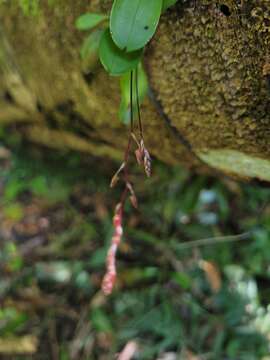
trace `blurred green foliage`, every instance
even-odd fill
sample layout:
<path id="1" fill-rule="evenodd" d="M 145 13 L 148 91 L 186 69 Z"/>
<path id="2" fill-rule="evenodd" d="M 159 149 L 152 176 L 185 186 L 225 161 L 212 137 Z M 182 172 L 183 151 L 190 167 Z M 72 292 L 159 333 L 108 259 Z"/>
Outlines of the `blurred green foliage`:
<path id="1" fill-rule="evenodd" d="M 112 359 L 130 340 L 138 342 L 139 349 L 134 359 L 166 359 L 166 353 L 174 354 L 175 359 L 188 359 L 187 353 L 197 355 L 199 359 L 249 360 L 266 359 L 269 354 L 270 314 L 269 296 L 270 282 L 269 262 L 270 258 L 270 221 L 270 188 L 248 184 L 240 184 L 226 178 L 218 179 L 192 174 L 181 168 L 170 168 L 158 162 L 154 162 L 154 176 L 145 182 L 144 176 L 134 169 L 133 178 L 140 205 L 139 212 L 127 206 L 125 217 L 125 235 L 118 257 L 119 273 L 116 292 L 109 298 L 104 298 L 99 288 L 104 271 L 106 253 L 113 229 L 111 223 L 112 212 L 122 189 L 109 190 L 110 177 L 117 165 L 71 154 L 56 156 L 48 152 L 41 162 L 39 155 L 20 156 L 20 151 L 1 163 L 1 212 L 0 295 L 2 306 L 0 313 L 0 338 L 19 337 L 25 334 L 34 334 L 39 340 L 38 352 L 31 358 L 38 359 L 51 359 L 56 351 L 58 359 Z M 229 237 L 241 233 L 247 234 L 241 238 Z M 209 238 L 205 245 L 199 240 Z"/>

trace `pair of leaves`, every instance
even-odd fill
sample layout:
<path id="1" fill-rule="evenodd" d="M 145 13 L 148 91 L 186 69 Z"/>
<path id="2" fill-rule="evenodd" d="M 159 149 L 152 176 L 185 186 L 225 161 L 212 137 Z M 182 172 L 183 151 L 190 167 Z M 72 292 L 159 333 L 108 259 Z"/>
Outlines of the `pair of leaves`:
<path id="1" fill-rule="evenodd" d="M 156 29 L 162 9 L 163 0 L 115 0 L 112 9 L 110 19 L 110 32 L 108 29 L 103 35 L 100 46 L 100 59 L 105 69 L 112 75 L 121 75 L 136 68 L 142 56 L 143 48 L 153 35 Z"/>
<path id="2" fill-rule="evenodd" d="M 119 49 L 112 39 L 109 29 L 106 30 L 102 29 L 97 29 L 91 32 L 84 40 L 81 50 L 81 56 L 83 60 L 91 57 L 99 51 L 100 60 L 105 69 L 110 75 L 117 76 L 121 75 L 137 67 L 142 55 L 142 50 L 128 53 Z M 105 14 L 86 13 L 78 18 L 76 22 L 76 28 L 81 31 L 92 30 L 106 21 L 108 18 Z"/>
<path id="3" fill-rule="evenodd" d="M 162 11 L 175 4 L 177 0 L 114 0 L 110 18 L 110 28 L 102 33 L 92 33 L 85 41 L 81 51 L 82 57 L 87 57 L 99 47 L 99 54 L 101 62 L 108 73 L 115 76 L 121 75 L 136 68 L 142 56 L 143 48 L 155 33 L 159 20 Z M 80 17 L 76 23 L 76 27 L 80 30 L 90 30 L 109 19 L 105 14 L 95 14 L 87 13 Z"/>

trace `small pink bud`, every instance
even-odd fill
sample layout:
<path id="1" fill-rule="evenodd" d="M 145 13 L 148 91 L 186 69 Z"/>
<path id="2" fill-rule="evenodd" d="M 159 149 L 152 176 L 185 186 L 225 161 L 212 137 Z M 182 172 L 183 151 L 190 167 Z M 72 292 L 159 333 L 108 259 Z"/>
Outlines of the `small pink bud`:
<path id="1" fill-rule="evenodd" d="M 143 162 L 143 154 L 140 148 L 139 148 L 135 150 L 135 154 L 136 158 L 138 164 L 141 165 Z"/>
<path id="2" fill-rule="evenodd" d="M 115 284 L 116 278 L 116 272 L 110 272 L 112 273 L 108 273 L 104 276 L 102 284 L 102 289 L 103 293 L 107 296 L 111 294 Z"/>

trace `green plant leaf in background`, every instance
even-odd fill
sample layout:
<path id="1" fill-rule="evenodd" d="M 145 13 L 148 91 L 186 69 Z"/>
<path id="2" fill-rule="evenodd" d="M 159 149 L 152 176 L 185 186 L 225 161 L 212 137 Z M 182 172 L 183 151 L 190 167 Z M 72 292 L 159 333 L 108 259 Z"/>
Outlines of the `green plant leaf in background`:
<path id="1" fill-rule="evenodd" d="M 119 112 L 119 116 L 121 120 L 125 123 L 127 123 L 130 119 L 130 73 L 127 73 L 122 76 L 120 80 L 121 96 L 121 102 Z M 142 103 L 147 93 L 148 89 L 148 81 L 145 72 L 141 63 L 139 63 L 138 68 L 138 88 L 139 102 Z M 137 105 L 135 100 L 133 106 L 134 114 L 136 114 L 136 109 Z M 133 93 L 136 94 L 135 82 L 134 81 Z"/>
<path id="2" fill-rule="evenodd" d="M 157 27 L 161 13 L 163 2 L 162 0 L 115 0 L 112 9 L 110 20 L 110 28 L 114 42 L 119 48 L 128 52 L 134 51 L 143 48 L 146 44 L 153 36 Z"/>
<path id="3" fill-rule="evenodd" d="M 77 19 L 75 24 L 77 29 L 83 31 L 92 29 L 108 18 L 106 15 L 102 14 L 89 13 L 85 13 Z"/>
<path id="4" fill-rule="evenodd" d="M 163 0 L 163 3 L 162 12 L 166 11 L 168 8 L 174 5 L 175 5 L 178 0 Z"/>
<path id="5" fill-rule="evenodd" d="M 114 43 L 111 37 L 109 29 L 104 32 L 104 33 L 101 39 L 99 51 L 100 60 L 106 71 L 111 75 L 116 76 L 121 75 L 135 68 L 138 64 L 141 58 L 142 54 L 142 50 L 137 51 L 129 53 L 127 53 L 119 49 Z"/>
<path id="6" fill-rule="evenodd" d="M 90 34 L 90 35 L 85 38 L 80 51 L 81 58 L 84 60 L 92 57 L 96 57 L 98 53 L 98 51 L 100 44 L 101 39 L 104 31 L 100 29 L 97 29 L 97 30 L 91 33 Z"/>

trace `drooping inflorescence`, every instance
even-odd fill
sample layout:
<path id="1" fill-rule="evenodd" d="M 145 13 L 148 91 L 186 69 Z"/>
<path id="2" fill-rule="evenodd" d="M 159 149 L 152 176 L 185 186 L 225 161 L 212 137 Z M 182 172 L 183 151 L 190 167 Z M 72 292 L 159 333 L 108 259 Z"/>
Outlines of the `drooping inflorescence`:
<path id="1" fill-rule="evenodd" d="M 102 289 L 105 295 L 109 295 L 111 294 L 115 284 L 117 274 L 116 263 L 116 254 L 123 234 L 122 219 L 122 205 L 120 202 L 116 207 L 114 216 L 113 221 L 114 232 L 112 238 L 110 247 L 108 251 L 107 258 L 107 266 L 106 273 L 103 279 L 102 284 Z"/>
<path id="2" fill-rule="evenodd" d="M 124 160 L 120 167 L 112 178 L 110 186 L 113 187 L 119 182 L 121 175 L 125 185 L 120 201 L 116 207 L 113 222 L 114 231 L 109 249 L 107 255 L 106 273 L 102 282 L 102 289 L 105 295 L 109 295 L 112 293 L 116 280 L 117 275 L 116 262 L 116 254 L 123 235 L 123 229 L 122 222 L 125 203 L 128 195 L 130 202 L 134 208 L 138 209 L 138 201 L 134 190 L 132 184 L 129 179 L 128 162 L 132 148 L 132 139 L 136 143 L 137 147 L 135 154 L 138 164 L 143 166 L 146 174 L 149 178 L 151 175 L 151 160 L 150 155 L 144 144 L 142 122 L 140 112 L 140 108 L 138 90 L 138 82 L 137 69 L 135 75 L 136 96 L 139 125 L 139 141 L 134 132 L 133 101 L 133 70 L 130 74 L 130 129 L 128 141 L 124 156 Z"/>

